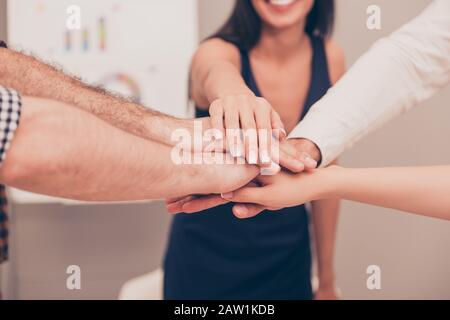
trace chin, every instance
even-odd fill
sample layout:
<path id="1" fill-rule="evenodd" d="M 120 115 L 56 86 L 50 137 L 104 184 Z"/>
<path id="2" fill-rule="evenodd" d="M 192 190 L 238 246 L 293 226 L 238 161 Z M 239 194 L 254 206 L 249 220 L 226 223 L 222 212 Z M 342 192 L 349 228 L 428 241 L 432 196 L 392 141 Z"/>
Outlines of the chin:
<path id="1" fill-rule="evenodd" d="M 256 11 L 264 23 L 274 28 L 279 29 L 288 28 L 303 23 L 306 19 L 314 4 L 314 0 L 251 0 Z"/>

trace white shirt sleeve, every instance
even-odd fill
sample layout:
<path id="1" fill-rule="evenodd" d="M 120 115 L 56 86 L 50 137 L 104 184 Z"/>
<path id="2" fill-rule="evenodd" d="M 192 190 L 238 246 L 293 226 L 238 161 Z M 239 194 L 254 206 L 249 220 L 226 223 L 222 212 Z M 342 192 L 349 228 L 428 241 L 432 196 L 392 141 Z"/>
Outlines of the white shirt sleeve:
<path id="1" fill-rule="evenodd" d="M 347 148 L 351 146 L 365 135 L 428 98 L 450 82 L 450 0 L 435 0 L 422 14 L 386 38 L 378 41 L 367 53 L 362 56 L 340 81 L 319 101 L 311 109 L 303 121 L 292 132 L 288 138 L 306 138 L 316 143 L 322 153 L 322 166 L 326 166 Z"/>

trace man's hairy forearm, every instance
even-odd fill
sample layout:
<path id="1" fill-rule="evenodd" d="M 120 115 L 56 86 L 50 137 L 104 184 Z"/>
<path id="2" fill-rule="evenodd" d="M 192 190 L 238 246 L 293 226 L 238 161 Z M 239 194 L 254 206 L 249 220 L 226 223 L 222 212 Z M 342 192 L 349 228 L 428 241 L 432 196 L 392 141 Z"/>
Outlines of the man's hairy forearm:
<path id="1" fill-rule="evenodd" d="M 65 74 L 54 67 L 40 61 L 33 57 L 7 49 L 0 49 L 0 84 L 15 89 L 23 95 L 45 98 L 60 101 L 80 108 L 93 114 L 114 126 L 140 137 L 171 145 L 170 136 L 172 131 L 180 127 L 191 126 L 189 122 L 171 117 L 108 93 L 99 88 L 91 87 L 72 77 Z"/>
<path id="2" fill-rule="evenodd" d="M 185 165 L 174 165 L 170 160 L 170 148 L 166 146 L 128 134 L 85 112 L 59 102 L 36 98 L 24 98 L 21 121 L 5 160 L 0 169 L 0 180 L 10 186 L 33 192 L 79 200 L 109 201 L 136 200 L 177 196 L 204 191 L 198 167 Z"/>

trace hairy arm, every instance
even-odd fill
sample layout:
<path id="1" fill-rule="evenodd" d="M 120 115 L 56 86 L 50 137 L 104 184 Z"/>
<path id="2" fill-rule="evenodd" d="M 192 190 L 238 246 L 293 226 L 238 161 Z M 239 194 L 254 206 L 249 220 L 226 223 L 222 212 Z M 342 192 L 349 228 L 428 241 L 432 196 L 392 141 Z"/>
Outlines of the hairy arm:
<path id="1" fill-rule="evenodd" d="M 257 169 L 244 165 L 175 165 L 170 158 L 171 149 L 164 145 L 137 137 L 116 128 L 86 112 L 62 103 L 45 99 L 24 97 L 20 122 L 4 161 L 0 168 L 0 181 L 10 186 L 33 192 L 79 200 L 112 201 L 140 200 L 179 196 L 195 193 L 215 192 L 219 193 L 226 189 L 232 189 L 235 185 L 247 183 L 257 174 Z"/>
<path id="2" fill-rule="evenodd" d="M 3 86 L 13 88 L 25 96 L 34 96 L 63 102 L 89 112 L 109 123 L 123 130 L 146 139 L 157 141 L 169 145 L 173 144 L 170 138 L 172 131 L 181 127 L 193 128 L 192 122 L 171 117 L 108 93 L 101 89 L 89 86 L 74 77 L 69 76 L 52 66 L 42 62 L 35 58 L 9 49 L 0 48 L 0 82 Z"/>

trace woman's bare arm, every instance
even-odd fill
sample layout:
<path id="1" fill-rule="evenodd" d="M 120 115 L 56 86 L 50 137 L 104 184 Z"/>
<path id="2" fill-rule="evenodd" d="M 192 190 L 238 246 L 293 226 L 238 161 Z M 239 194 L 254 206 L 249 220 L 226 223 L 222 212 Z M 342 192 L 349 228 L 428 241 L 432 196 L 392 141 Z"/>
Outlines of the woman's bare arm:
<path id="1" fill-rule="evenodd" d="M 234 192 L 222 196 L 229 201 L 245 203 L 255 203 L 270 207 L 289 207 L 315 200 L 322 199 L 339 198 L 409 212 L 420 215 L 450 220 L 450 166 L 414 167 L 348 169 L 335 166 L 299 174 L 292 174 L 284 172 L 272 177 L 260 177 L 263 187 L 257 188 L 244 187 Z"/>
<path id="2" fill-rule="evenodd" d="M 346 169 L 340 168 L 331 172 L 330 178 L 335 190 L 331 194 L 332 196 L 354 201 L 385 207 L 396 209 L 421 215 L 450 220 L 450 166 L 437 166 L 435 167 L 416 167 L 394 168 L 352 169 Z"/>
<path id="3" fill-rule="evenodd" d="M 209 111 L 212 126 L 224 134 L 224 129 L 235 130 L 236 136 L 228 131 L 226 136 L 227 144 L 231 153 L 236 156 L 244 156 L 250 164 L 260 163 L 269 164 L 271 160 L 271 154 L 268 144 L 262 141 L 270 141 L 273 133 L 278 134 L 280 139 L 286 136 L 283 124 L 278 114 L 266 100 L 256 96 L 247 86 L 240 73 L 241 64 L 239 51 L 237 47 L 220 39 L 210 39 L 201 44 L 193 59 L 191 73 L 191 95 L 197 105 Z M 238 129 L 242 129 L 247 133 L 253 131 L 257 139 L 253 140 L 249 139 L 242 141 L 235 136 L 239 137 Z"/>
<path id="4" fill-rule="evenodd" d="M 317 262 L 319 286 L 315 296 L 316 299 L 324 299 L 328 300 L 338 298 L 336 290 L 334 266 L 334 258 L 337 228 L 339 216 L 340 201 L 337 199 L 323 199 L 312 202 L 312 216 Z M 325 45 L 331 84 L 334 85 L 342 76 L 345 72 L 345 57 L 342 49 L 334 40 L 328 39 Z M 337 161 L 331 164 L 336 165 Z"/>
<path id="5" fill-rule="evenodd" d="M 317 274 L 319 282 L 315 298 L 318 299 L 334 299 L 338 298 L 336 291 L 334 264 L 335 248 L 337 228 L 339 218 L 340 200 L 332 198 L 334 199 L 322 199 L 311 202 L 312 210 L 312 214 L 311 214 L 314 233 L 316 257 L 317 259 Z"/>

